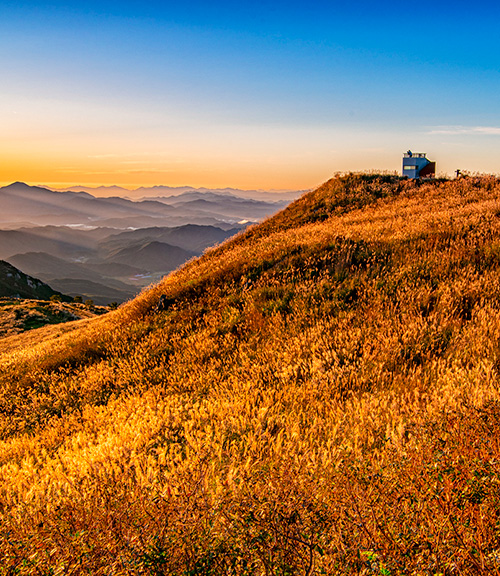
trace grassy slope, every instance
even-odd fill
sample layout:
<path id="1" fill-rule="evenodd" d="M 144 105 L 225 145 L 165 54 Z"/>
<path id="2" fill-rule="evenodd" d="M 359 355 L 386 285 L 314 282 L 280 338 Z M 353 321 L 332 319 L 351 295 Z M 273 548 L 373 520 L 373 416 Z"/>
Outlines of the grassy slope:
<path id="1" fill-rule="evenodd" d="M 89 309 L 82 304 L 57 302 L 30 299 L 0 298 L 0 328 L 1 352 L 6 351 L 8 345 L 5 339 L 17 334 L 45 326 L 67 323 L 85 318 L 91 318 L 107 312 L 108 308 L 96 307 Z M 37 332 L 33 340 L 38 343 L 41 335 Z M 16 338 L 8 341 L 16 346 Z"/>
<path id="2" fill-rule="evenodd" d="M 0 480 L 2 573 L 123 574 L 500 574 L 499 402 L 500 328 L 500 181 L 489 177 L 417 184 L 393 177 L 347 176 L 330 181 L 268 221 L 190 263 L 118 311 L 86 323 L 78 330 L 0 355 Z M 169 298 L 170 311 L 158 314 L 150 312 L 162 292 Z"/>

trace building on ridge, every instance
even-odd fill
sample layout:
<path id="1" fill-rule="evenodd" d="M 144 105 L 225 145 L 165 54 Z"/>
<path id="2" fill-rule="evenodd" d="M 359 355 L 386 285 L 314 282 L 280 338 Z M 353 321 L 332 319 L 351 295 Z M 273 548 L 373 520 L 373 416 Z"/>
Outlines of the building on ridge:
<path id="1" fill-rule="evenodd" d="M 427 178 L 431 178 L 435 177 L 436 167 L 436 163 L 431 161 L 427 158 L 425 153 L 414 153 L 410 150 L 403 155 L 402 172 L 403 176 L 406 176 L 411 179 Z"/>

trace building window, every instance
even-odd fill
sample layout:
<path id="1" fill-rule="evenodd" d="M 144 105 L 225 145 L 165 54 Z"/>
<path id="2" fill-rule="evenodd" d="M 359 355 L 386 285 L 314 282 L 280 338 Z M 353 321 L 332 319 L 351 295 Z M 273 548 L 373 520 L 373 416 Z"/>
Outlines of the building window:
<path id="1" fill-rule="evenodd" d="M 417 166 L 415 165 L 406 165 L 402 168 L 405 170 L 416 170 L 417 168 Z"/>

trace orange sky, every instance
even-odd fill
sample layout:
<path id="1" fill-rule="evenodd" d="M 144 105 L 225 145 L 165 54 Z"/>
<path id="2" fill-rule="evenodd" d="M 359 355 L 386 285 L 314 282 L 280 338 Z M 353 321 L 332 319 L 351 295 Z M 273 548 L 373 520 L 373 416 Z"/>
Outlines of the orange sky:
<path id="1" fill-rule="evenodd" d="M 500 172 L 498 109 L 500 78 L 497 71 L 498 37 L 495 18 L 484 19 L 471 5 L 468 13 L 441 8 L 450 36 L 442 38 L 443 23 L 435 15 L 409 44 L 405 16 L 386 5 L 367 3 L 362 11 L 357 3 L 297 3 L 295 18 L 289 2 L 264 21 L 252 4 L 195 3 L 134 3 L 78 2 L 69 11 L 67 3 L 19 2 L 0 3 L 0 67 L 3 75 L 0 96 L 0 185 L 18 181 L 55 187 L 117 185 L 129 188 L 158 185 L 222 188 L 303 190 L 313 188 L 339 171 L 401 171 L 401 156 L 407 149 L 425 153 L 437 163 L 437 173 L 452 175 L 457 168 L 474 172 Z M 461 18 L 476 19 L 475 32 L 464 37 L 456 34 Z"/>
<path id="2" fill-rule="evenodd" d="M 220 188 L 301 190 L 314 188 L 338 172 L 355 171 L 371 171 L 400 172 L 402 153 L 409 148 L 406 137 L 390 131 L 366 131 L 362 135 L 356 130 L 328 126 L 307 128 L 259 127 L 201 127 L 199 132 L 195 126 L 154 133 L 133 132 L 125 137 L 118 133 L 100 134 L 95 125 L 95 132 L 82 134 L 80 130 L 61 134 L 57 129 L 30 136 L 28 126 L 24 134 L 18 122 L 17 137 L 7 142 L 0 141 L 0 186 L 18 181 L 61 188 L 77 185 L 95 186 L 116 185 L 128 188 L 157 185 Z M 495 147 L 483 147 L 495 134 L 473 133 L 465 135 L 465 141 L 460 141 L 452 129 L 445 129 L 430 133 L 413 134 L 411 149 L 428 153 L 429 158 L 436 161 L 438 174 L 452 175 L 456 168 L 477 172 L 496 173 L 498 164 Z M 74 120 L 71 125 L 77 127 L 80 121 Z"/>
<path id="3" fill-rule="evenodd" d="M 274 2 L 272 12 L 252 3 L 202 2 L 66 2 L 22 0 L 0 3 L 0 68 L 3 74 L 0 95 L 0 185 L 16 181 L 60 187 L 75 185 L 118 185 L 130 188 L 155 185 L 255 189 L 310 189 L 340 171 L 400 171 L 403 151 L 426 152 L 437 164 L 437 173 L 452 175 L 457 168 L 474 172 L 500 172 L 498 98 L 500 83 L 498 72 L 499 35 L 496 30 L 500 5 L 489 5 L 487 18 L 472 3 L 442 3 L 433 7 L 432 17 L 416 32 L 409 33 L 408 22 L 414 16 L 412 3 Z M 456 34 L 465 25 L 468 34 Z"/>
<path id="4" fill-rule="evenodd" d="M 160 133 L 145 134 L 140 131 L 125 138 L 118 138 L 116 134 L 92 137 L 86 134 L 60 134 L 47 131 L 35 138 L 23 137 L 18 125 L 18 139 L 2 149 L 0 143 L 0 181 L 3 185 L 16 181 L 60 187 L 82 184 L 90 186 L 117 185 L 129 188 L 155 185 L 209 187 L 232 187 L 244 189 L 306 189 L 316 186 L 330 177 L 338 170 L 361 170 L 368 165 L 364 154 L 369 153 L 380 169 L 390 169 L 384 162 L 380 151 L 360 151 L 358 156 L 350 154 L 350 158 L 340 150 L 333 150 L 328 129 L 296 129 L 239 127 L 238 132 L 227 127 L 204 127 L 204 132 L 193 127 L 169 132 L 167 136 Z M 392 159 L 393 169 L 399 165 L 399 151 Z"/>
<path id="5" fill-rule="evenodd" d="M 491 145 L 499 136 L 495 127 L 457 127 L 419 128 L 409 136 L 398 128 L 314 122 L 310 125 L 236 121 L 222 118 L 198 117 L 187 114 L 181 117 L 146 107 L 115 108 L 82 100 L 71 102 L 55 98 L 27 98 L 19 100 L 0 96 L 0 117 L 4 138 L 0 138 L 0 185 L 6 185 L 16 181 L 57 187 L 115 185 L 131 188 L 156 185 L 219 188 L 304 190 L 314 188 L 337 172 L 356 171 L 400 171 L 402 153 L 408 149 L 424 152 L 437 163 L 437 173 L 452 175 L 455 169 L 492 173 L 500 169 L 496 147 Z"/>
<path id="6" fill-rule="evenodd" d="M 35 160 L 29 163 L 24 161 L 10 162 L 8 167 L 0 167 L 0 185 L 4 186 L 15 181 L 22 181 L 32 185 L 44 185 L 61 188 L 76 185 L 96 186 L 105 185 L 116 185 L 131 189 L 156 185 L 218 188 L 231 187 L 245 189 L 281 189 L 294 190 L 310 188 L 328 179 L 331 175 L 325 172 L 322 176 L 317 174 L 311 174 L 309 170 L 301 169 L 288 170 L 284 167 L 257 174 L 253 167 L 241 166 L 234 162 L 232 169 L 221 168 L 192 164 L 191 166 L 154 169 L 147 167 L 137 167 L 132 170 L 123 170 L 121 166 L 111 162 L 101 163 L 97 166 L 85 166 L 85 162 L 74 161 L 71 168 L 61 168 L 61 162 L 44 162 Z"/>

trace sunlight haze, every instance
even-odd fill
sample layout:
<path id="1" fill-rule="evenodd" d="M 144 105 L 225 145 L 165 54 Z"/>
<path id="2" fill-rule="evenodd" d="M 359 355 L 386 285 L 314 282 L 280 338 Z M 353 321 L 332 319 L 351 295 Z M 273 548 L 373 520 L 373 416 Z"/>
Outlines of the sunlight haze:
<path id="1" fill-rule="evenodd" d="M 2 68 L 2 89 L 0 93 L 0 185 L 16 181 L 57 186 L 115 184 L 131 188 L 156 184 L 274 189 L 304 189 L 316 186 L 338 171 L 400 171 L 401 153 L 409 148 L 425 152 L 437 162 L 438 174 L 452 174 L 456 168 L 473 172 L 498 173 L 499 115 L 498 35 L 496 29 L 500 8 L 493 3 L 437 2 L 420 17 L 415 3 L 383 3 L 305 2 L 207 3 L 196 1 L 185 6 L 171 2 L 2 2 L 0 9 L 0 64 Z"/>

